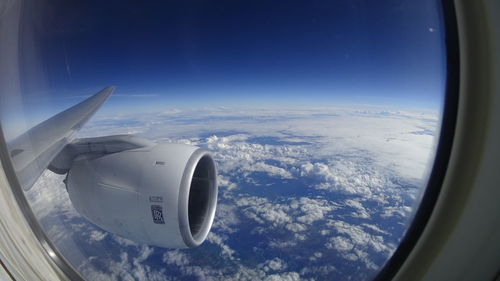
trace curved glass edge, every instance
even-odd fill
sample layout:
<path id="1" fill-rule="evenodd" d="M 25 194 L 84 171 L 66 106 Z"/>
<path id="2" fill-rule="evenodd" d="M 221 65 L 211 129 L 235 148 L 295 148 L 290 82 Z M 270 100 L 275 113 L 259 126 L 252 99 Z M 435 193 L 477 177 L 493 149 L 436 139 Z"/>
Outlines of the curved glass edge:
<path id="1" fill-rule="evenodd" d="M 407 231 L 396 250 L 379 272 L 374 279 L 375 281 L 388 280 L 392 280 L 404 263 L 417 243 L 427 224 L 433 211 L 442 187 L 448 166 L 454 139 L 458 109 L 459 91 L 459 79 L 460 71 L 459 64 L 460 58 L 458 42 L 458 30 L 457 21 L 454 4 L 452 0 L 442 0 L 440 6 L 443 17 L 443 24 L 445 28 L 446 68 L 446 81 L 444 103 L 441 119 L 441 126 L 433 166 L 430 172 L 429 179 L 418 208 L 410 225 Z"/>
<path id="2" fill-rule="evenodd" d="M 50 241 L 38 222 L 18 181 L 8 150 L 4 132 L 3 122 L 0 126 L 0 170 L 1 190 L 4 190 L 9 197 L 4 199 L 19 209 L 11 212 L 23 221 L 17 222 L 22 230 L 28 231 L 29 236 L 15 232 L 7 226 L 2 233 L 11 236 L 7 242 L 18 241 L 27 247 L 20 248 L 15 245 L 5 251 L 16 255 L 4 257 L 3 263 L 12 276 L 22 279 L 26 278 L 51 280 L 58 279 L 84 280 L 63 257 Z M 8 59 L 2 62 L 0 69 L 2 76 L 0 80 L 2 90 L 12 95 L 17 92 L 22 85 L 19 82 L 19 69 L 18 60 L 19 56 L 20 30 L 24 2 L 19 0 L 0 1 L 0 19 L 2 23 L 0 27 L 0 47 L 2 51 L 2 59 Z M 21 266 L 31 266 L 34 270 L 34 275 L 30 275 L 27 269 Z M 33 259 L 43 259 L 40 263 L 32 264 Z M 41 265 L 46 266 L 48 271 L 43 272 Z M 14 265 L 21 267 L 16 269 Z M 42 274 L 51 274 L 46 276 Z"/>
<path id="3" fill-rule="evenodd" d="M 49 260 L 59 268 L 65 276 L 60 276 L 60 278 L 65 278 L 69 280 L 84 280 L 83 278 L 70 264 L 57 249 L 50 240 L 39 224 L 26 198 L 21 186 L 18 181 L 8 151 L 1 124 L 0 125 L 0 161 L 10 188 L 23 215 L 30 227 L 33 233 L 44 250 L 44 255 L 47 260 Z"/>

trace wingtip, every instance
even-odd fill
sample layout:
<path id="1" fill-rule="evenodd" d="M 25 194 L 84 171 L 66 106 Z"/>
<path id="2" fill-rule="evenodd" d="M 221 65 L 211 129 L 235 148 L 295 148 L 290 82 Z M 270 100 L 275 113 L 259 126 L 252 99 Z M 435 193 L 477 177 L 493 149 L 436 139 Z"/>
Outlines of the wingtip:
<path id="1" fill-rule="evenodd" d="M 96 94 L 96 96 L 104 96 L 109 97 L 114 91 L 116 87 L 116 86 L 112 85 L 114 86 L 108 86 L 103 89 Z"/>
<path id="2" fill-rule="evenodd" d="M 116 89 L 116 86 L 113 85 L 109 86 L 108 86 L 104 89 L 109 91 L 112 92 Z"/>

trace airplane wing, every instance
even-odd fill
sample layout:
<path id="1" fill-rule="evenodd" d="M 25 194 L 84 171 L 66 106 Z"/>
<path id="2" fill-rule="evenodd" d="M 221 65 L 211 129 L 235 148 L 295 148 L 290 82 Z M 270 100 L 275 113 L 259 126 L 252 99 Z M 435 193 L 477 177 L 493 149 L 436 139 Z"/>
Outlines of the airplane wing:
<path id="1" fill-rule="evenodd" d="M 29 190 L 50 163 L 66 145 L 70 143 L 74 140 L 76 132 L 86 123 L 114 91 L 115 87 L 111 86 L 105 88 L 96 94 L 82 102 L 48 119 L 29 130 L 7 144 L 14 168 L 19 182 L 24 190 Z"/>

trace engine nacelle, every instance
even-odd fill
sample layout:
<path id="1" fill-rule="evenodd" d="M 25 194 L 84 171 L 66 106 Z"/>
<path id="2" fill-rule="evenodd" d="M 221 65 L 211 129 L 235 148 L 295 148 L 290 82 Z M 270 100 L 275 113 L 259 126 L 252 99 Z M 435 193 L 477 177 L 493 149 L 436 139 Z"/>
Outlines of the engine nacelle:
<path id="1" fill-rule="evenodd" d="M 66 179 L 66 186 L 72 203 L 79 213 L 95 224 L 108 231 L 138 242 L 169 248 L 185 248 L 197 246 L 203 242 L 208 234 L 214 218 L 217 198 L 216 166 L 209 153 L 197 147 L 180 144 L 159 144 L 103 155 L 89 153 L 80 155 L 73 160 Z"/>

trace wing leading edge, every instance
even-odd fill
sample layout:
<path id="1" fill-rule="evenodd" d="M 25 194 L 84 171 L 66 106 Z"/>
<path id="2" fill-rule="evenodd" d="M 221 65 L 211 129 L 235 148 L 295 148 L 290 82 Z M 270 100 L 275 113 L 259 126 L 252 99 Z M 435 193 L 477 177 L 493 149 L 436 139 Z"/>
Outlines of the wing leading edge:
<path id="1" fill-rule="evenodd" d="M 105 88 L 99 92 L 82 102 L 52 117 L 37 125 L 7 144 L 8 148 L 18 180 L 24 190 L 29 190 L 38 178 L 65 146 L 73 141 L 76 133 L 93 115 L 114 91 L 115 87 L 111 86 Z"/>

